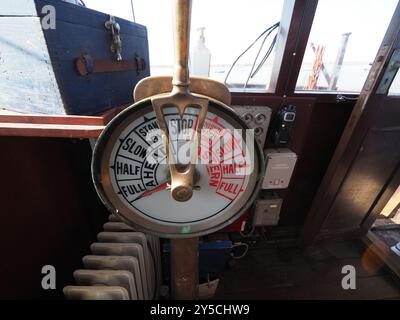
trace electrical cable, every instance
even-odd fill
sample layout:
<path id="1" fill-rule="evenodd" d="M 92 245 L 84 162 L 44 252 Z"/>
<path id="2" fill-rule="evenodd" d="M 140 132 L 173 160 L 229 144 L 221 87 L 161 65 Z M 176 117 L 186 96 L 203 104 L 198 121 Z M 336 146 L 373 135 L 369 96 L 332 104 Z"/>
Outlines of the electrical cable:
<path id="1" fill-rule="evenodd" d="M 255 228 L 253 225 L 252 227 L 248 233 L 245 233 L 241 231 L 239 232 L 240 234 L 243 238 L 250 237 L 253 233 L 255 229 Z"/>
<path id="2" fill-rule="evenodd" d="M 233 248 L 243 246 L 245 247 L 245 250 L 241 255 L 237 256 L 233 256 L 234 259 L 240 259 L 244 257 L 247 253 L 249 249 L 249 245 L 248 244 L 243 242 L 244 243 L 240 243 L 233 245 Z"/>
<path id="3" fill-rule="evenodd" d="M 252 44 L 237 57 L 231 66 L 225 78 L 224 83 L 226 84 L 228 78 L 233 68 L 241 57 L 249 50 L 250 50 L 257 41 L 266 33 L 276 25 L 276 24 L 272 26 L 271 26 L 261 33 Z M 279 24 L 278 22 L 277 24 Z"/>
<path id="4" fill-rule="evenodd" d="M 251 76 L 255 66 L 256 62 L 261 51 L 269 35 L 271 31 L 268 33 L 267 33 L 262 42 L 256 56 L 254 60 L 251 68 L 250 71 L 249 75 L 245 83 L 243 88 L 246 88 Z M 272 28 L 271 30 L 273 30 Z"/>
<path id="5" fill-rule="evenodd" d="M 253 71 L 260 53 L 262 50 L 266 41 L 269 36 L 279 25 L 279 23 L 273 27 L 265 36 L 261 44 L 256 56 L 254 60 L 248 77 L 245 83 L 243 88 L 245 89 L 247 87 L 249 80 L 255 76 L 261 68 L 271 53 L 275 44 L 276 40 L 276 35 L 274 38 L 271 43 L 269 48 L 254 72 Z"/>
<path id="6" fill-rule="evenodd" d="M 260 34 L 247 49 L 242 52 L 235 60 L 228 71 L 226 76 L 224 80 L 224 84 L 228 83 L 227 82 L 227 80 L 233 68 L 242 56 L 252 48 L 262 36 L 263 36 L 269 31 L 275 29 L 279 26 L 279 22 L 278 22 L 273 25 L 269 27 Z"/>
<path id="7" fill-rule="evenodd" d="M 251 76 L 252 79 L 258 72 L 261 68 L 262 66 L 268 58 L 272 52 L 273 49 L 276 43 L 277 39 L 277 35 L 275 35 L 267 52 L 263 59 L 258 66 Z"/>

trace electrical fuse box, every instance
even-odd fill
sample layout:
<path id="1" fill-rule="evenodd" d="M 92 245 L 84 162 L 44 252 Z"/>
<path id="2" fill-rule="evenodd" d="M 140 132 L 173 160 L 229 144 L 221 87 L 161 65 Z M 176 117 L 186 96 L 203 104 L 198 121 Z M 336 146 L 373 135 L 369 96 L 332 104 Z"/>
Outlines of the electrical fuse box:
<path id="1" fill-rule="evenodd" d="M 289 149 L 285 148 L 278 149 L 265 149 L 266 169 L 265 174 L 262 186 L 263 189 L 283 189 L 288 187 L 291 178 L 297 159 L 297 155 Z"/>
<path id="2" fill-rule="evenodd" d="M 278 223 L 283 200 L 273 193 L 262 196 L 263 197 L 255 201 L 254 208 L 254 212 L 253 219 L 252 223 L 254 227 L 263 226 L 270 226 L 277 225 Z"/>

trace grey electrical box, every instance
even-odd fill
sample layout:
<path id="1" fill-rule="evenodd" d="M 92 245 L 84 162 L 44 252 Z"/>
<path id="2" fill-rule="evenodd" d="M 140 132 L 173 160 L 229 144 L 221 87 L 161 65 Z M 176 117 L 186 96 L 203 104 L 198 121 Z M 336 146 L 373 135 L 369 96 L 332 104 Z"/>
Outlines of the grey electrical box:
<path id="1" fill-rule="evenodd" d="M 256 139 L 262 148 L 264 146 L 270 122 L 272 110 L 266 106 L 232 106 L 232 107 L 242 119 L 250 129 L 254 129 L 254 135 Z"/>
<path id="2" fill-rule="evenodd" d="M 287 188 L 289 184 L 292 175 L 297 159 L 297 155 L 289 149 L 285 148 L 278 149 L 265 149 L 266 169 L 265 174 L 262 186 L 263 189 L 280 189 Z"/>
<path id="3" fill-rule="evenodd" d="M 282 205 L 282 199 L 275 194 L 268 194 L 262 198 L 255 201 L 254 208 L 253 225 L 254 227 L 263 226 L 270 226 L 277 225 L 279 221 L 280 213 Z"/>

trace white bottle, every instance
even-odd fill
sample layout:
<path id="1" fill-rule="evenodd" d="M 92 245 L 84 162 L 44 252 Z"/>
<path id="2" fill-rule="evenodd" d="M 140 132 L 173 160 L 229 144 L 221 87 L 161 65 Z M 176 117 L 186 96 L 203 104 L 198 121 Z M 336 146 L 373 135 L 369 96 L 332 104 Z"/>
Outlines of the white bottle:
<path id="1" fill-rule="evenodd" d="M 196 29 L 199 31 L 199 37 L 196 46 L 192 49 L 190 59 L 190 74 L 192 75 L 208 77 L 209 76 L 210 66 L 211 55 L 209 50 L 205 45 L 204 27 Z"/>

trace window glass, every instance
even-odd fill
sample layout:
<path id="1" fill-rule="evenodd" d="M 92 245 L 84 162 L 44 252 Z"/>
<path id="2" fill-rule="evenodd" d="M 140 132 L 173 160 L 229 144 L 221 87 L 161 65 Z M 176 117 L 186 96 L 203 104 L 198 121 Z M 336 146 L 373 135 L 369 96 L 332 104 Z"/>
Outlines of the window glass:
<path id="1" fill-rule="evenodd" d="M 192 8 L 191 39 L 190 48 L 191 52 L 190 67 L 192 75 L 207 75 L 211 78 L 223 82 L 236 58 L 253 43 L 262 32 L 280 21 L 284 0 L 194 0 Z M 137 22 L 146 26 L 148 30 L 151 75 L 172 75 L 173 61 L 172 6 L 173 0 L 133 0 L 135 17 Z M 269 83 L 273 60 L 273 49 L 263 65 L 256 71 L 260 61 L 264 58 L 279 28 L 275 28 L 266 39 L 253 69 L 254 76 L 248 80 L 255 59 L 266 34 L 259 39 L 252 48 L 240 58 L 232 69 L 227 80 L 228 86 L 235 90 L 241 90 L 245 87 L 249 90 L 267 90 Z M 132 20 L 132 11 L 130 5 L 130 0 L 84 0 L 88 7 L 124 18 Z M 201 32 L 199 28 L 204 28 L 204 46 L 200 38 Z"/>
<path id="2" fill-rule="evenodd" d="M 338 91 L 345 92 L 360 92 L 364 83 L 383 38 L 398 1 L 394 0 L 319 0 L 317 9 L 298 80 L 297 79 L 296 91 L 312 90 L 317 91 L 334 92 Z"/>
<path id="3" fill-rule="evenodd" d="M 388 95 L 395 96 L 400 96 L 400 74 L 399 70 L 396 74 L 395 78 L 394 78 L 392 83 L 389 89 Z"/>

